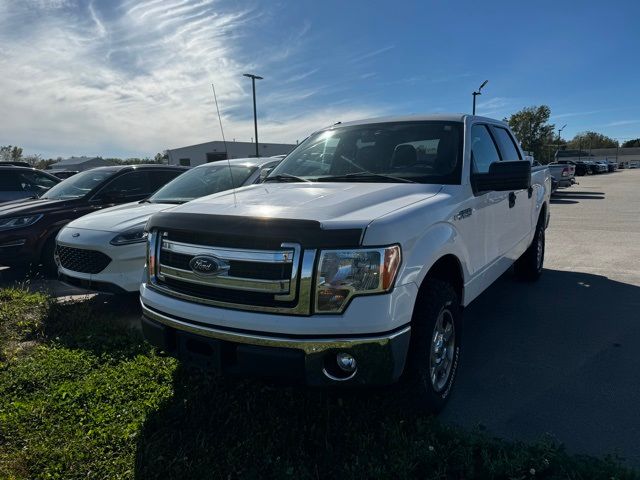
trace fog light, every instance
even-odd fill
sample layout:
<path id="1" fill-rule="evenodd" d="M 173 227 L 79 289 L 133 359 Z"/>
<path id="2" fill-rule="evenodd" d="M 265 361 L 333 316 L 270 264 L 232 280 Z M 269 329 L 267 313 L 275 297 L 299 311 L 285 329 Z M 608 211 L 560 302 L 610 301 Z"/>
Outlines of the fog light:
<path id="1" fill-rule="evenodd" d="M 350 373 L 355 371 L 357 367 L 355 358 L 349 354 L 343 352 L 337 354 L 336 358 L 337 364 L 341 370 Z"/>

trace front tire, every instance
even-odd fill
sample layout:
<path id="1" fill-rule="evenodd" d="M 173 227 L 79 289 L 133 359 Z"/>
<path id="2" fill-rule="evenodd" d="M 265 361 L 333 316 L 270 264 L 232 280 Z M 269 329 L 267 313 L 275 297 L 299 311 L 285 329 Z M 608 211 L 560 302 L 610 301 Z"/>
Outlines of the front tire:
<path id="1" fill-rule="evenodd" d="M 530 281 L 535 281 L 539 279 L 543 269 L 545 249 L 545 230 L 542 216 L 538 222 L 532 243 L 521 257 L 514 263 L 514 269 L 517 277 L 523 280 Z"/>
<path id="2" fill-rule="evenodd" d="M 428 279 L 424 285 L 415 307 L 412 322 L 411 342 L 406 373 L 406 381 L 410 390 L 410 394 L 420 409 L 433 413 L 439 413 L 447 403 L 454 383 L 460 359 L 462 334 L 462 315 L 457 294 L 449 283 L 436 279 Z"/>

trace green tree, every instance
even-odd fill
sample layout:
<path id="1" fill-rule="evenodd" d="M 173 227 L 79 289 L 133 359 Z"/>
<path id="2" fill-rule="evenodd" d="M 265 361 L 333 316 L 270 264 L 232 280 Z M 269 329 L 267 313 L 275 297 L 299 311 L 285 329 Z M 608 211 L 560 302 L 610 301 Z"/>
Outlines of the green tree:
<path id="1" fill-rule="evenodd" d="M 640 147 L 640 138 L 635 138 L 637 139 L 629 140 L 626 141 L 621 145 L 623 148 Z"/>
<path id="2" fill-rule="evenodd" d="M 576 134 L 573 139 L 569 143 L 569 148 L 574 149 L 580 149 L 584 150 L 588 149 L 605 148 L 613 148 L 618 147 L 618 142 L 615 140 L 605 135 L 591 131 L 587 131 Z"/>
<path id="3" fill-rule="evenodd" d="M 160 164 L 167 164 L 168 162 L 168 155 L 166 150 L 162 153 L 157 153 L 154 158 L 155 163 Z"/>
<path id="4" fill-rule="evenodd" d="M 5 146 L 0 146 L 0 161 L 19 161 L 22 157 L 23 149 L 20 147 L 9 145 Z"/>
<path id="5" fill-rule="evenodd" d="M 548 146 L 554 143 L 554 131 L 555 125 L 548 123 L 551 113 L 551 109 L 545 105 L 537 106 L 527 107 L 513 114 L 507 119 L 505 119 L 521 144 L 523 150 L 532 152 L 536 160 L 542 163 L 548 163 L 551 159 L 553 155 L 552 149 Z"/>

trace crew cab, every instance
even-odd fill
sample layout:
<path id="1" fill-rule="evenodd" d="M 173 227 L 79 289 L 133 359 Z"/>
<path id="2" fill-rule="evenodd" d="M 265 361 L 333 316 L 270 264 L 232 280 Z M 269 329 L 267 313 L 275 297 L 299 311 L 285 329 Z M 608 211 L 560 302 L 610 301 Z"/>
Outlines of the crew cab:
<path id="1" fill-rule="evenodd" d="M 145 338 L 169 354 L 230 374 L 244 374 L 286 378 L 312 385 L 385 385 L 403 378 L 422 407 L 438 412 L 448 400 L 459 364 L 462 345 L 462 311 L 513 264 L 518 276 L 533 281 L 541 275 L 544 258 L 545 230 L 548 224 L 551 176 L 547 167 L 531 167 L 505 122 L 477 116 L 457 114 L 384 118 L 336 124 L 312 134 L 281 162 L 263 183 L 205 197 L 152 216 L 148 222 L 147 263 L 140 293 Z"/>

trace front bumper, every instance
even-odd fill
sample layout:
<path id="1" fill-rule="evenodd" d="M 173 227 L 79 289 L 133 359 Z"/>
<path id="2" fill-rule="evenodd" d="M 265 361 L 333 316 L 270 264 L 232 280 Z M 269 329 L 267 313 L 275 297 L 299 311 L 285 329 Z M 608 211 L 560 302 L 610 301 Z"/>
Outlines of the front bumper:
<path id="1" fill-rule="evenodd" d="M 109 243 L 117 233 L 104 231 L 81 229 L 66 227 L 58 234 L 57 241 L 58 245 L 82 249 L 99 251 L 111 258 L 111 262 L 99 273 L 91 274 L 70 270 L 59 265 L 59 273 L 68 283 L 91 290 L 109 293 L 135 292 L 139 290 L 145 263 L 146 243 L 140 243 L 118 246 L 114 246 Z M 74 238 L 73 234 L 80 234 Z"/>
<path id="2" fill-rule="evenodd" d="M 26 266 L 32 263 L 40 262 L 40 247 L 41 239 L 35 234 L 27 229 L 14 229 L 9 231 L 0 232 L 0 265 L 15 266 Z"/>
<path id="3" fill-rule="evenodd" d="M 141 302 L 143 313 L 143 331 L 146 339 L 162 350 L 190 363 L 194 362 L 225 374 L 237 374 L 290 380 L 316 386 L 343 385 L 386 385 L 398 380 L 404 369 L 410 338 L 410 327 L 406 325 L 393 331 L 382 334 L 347 336 L 299 337 L 257 333 L 226 329 L 205 325 L 162 313 Z M 335 368 L 335 358 L 338 353 L 347 353 L 355 358 L 357 367 L 354 373 L 344 374 Z"/>

